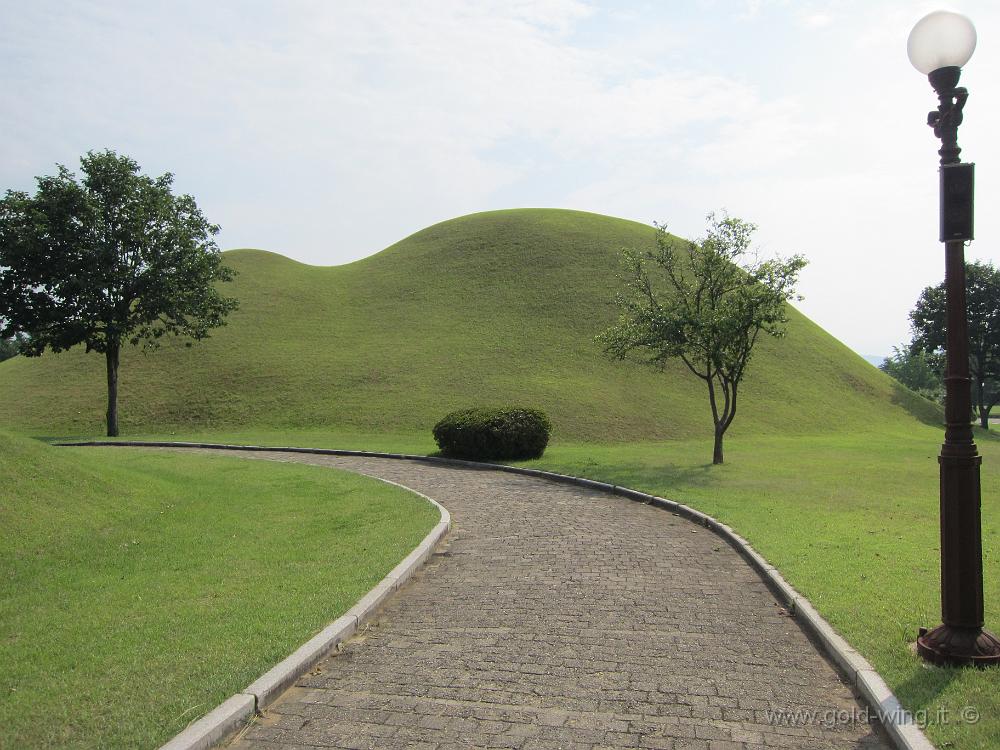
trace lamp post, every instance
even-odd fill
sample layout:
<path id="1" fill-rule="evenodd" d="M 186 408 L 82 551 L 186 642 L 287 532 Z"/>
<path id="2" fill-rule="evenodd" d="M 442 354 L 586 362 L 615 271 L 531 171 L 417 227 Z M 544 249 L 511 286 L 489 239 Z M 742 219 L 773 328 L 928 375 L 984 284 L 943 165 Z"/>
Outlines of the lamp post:
<path id="1" fill-rule="evenodd" d="M 942 624 L 931 630 L 921 628 L 916 647 L 922 658 L 937 664 L 983 666 L 1000 663 L 1000 641 L 984 627 L 980 468 L 980 461 L 971 426 L 971 380 L 969 374 L 964 243 L 973 239 L 973 164 L 960 162 L 957 134 L 968 92 L 958 85 L 962 66 L 970 59 L 976 45 L 976 30 L 969 19 L 954 12 L 936 11 L 919 20 L 909 35 L 907 50 L 912 64 L 927 76 L 939 99 L 939 107 L 928 114 L 928 123 L 940 141 L 940 240 L 945 243 L 947 309 L 945 399 L 946 432 L 940 455 L 940 519 Z"/>

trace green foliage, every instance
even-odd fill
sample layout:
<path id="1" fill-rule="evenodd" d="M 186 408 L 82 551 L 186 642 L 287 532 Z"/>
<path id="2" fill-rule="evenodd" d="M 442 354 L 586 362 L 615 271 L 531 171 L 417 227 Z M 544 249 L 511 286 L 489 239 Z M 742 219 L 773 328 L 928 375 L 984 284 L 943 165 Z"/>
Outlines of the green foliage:
<path id="1" fill-rule="evenodd" d="M 973 399 L 983 428 L 988 429 L 990 412 L 1000 401 L 1000 271 L 990 263 L 966 262 L 966 290 L 969 339 L 969 368 L 973 383 Z M 914 337 L 911 350 L 938 357 L 945 351 L 946 337 L 946 290 L 944 282 L 936 286 L 924 288 L 910 316 Z"/>
<path id="2" fill-rule="evenodd" d="M 128 449 L 56 448 L 0 432 L 0 698 L 0 748 L 154 748 L 250 683 L 346 611 L 406 556 L 438 520 L 438 509 L 408 491 L 344 471 L 268 461 Z"/>
<path id="3" fill-rule="evenodd" d="M 739 390 L 760 334 L 779 338 L 785 335 L 787 321 L 786 302 L 794 297 L 794 284 L 806 261 L 802 256 L 764 261 L 748 260 L 751 238 L 756 226 L 735 217 L 708 215 L 708 234 L 699 242 L 678 242 L 659 226 L 655 251 L 626 249 L 622 253 L 625 289 L 614 298 L 621 311 L 620 322 L 597 338 L 610 356 L 621 360 L 634 351 L 641 351 L 649 363 L 662 367 L 669 360 L 678 359 L 707 386 L 715 428 L 714 463 L 723 463 L 722 439 L 736 415 Z"/>
<path id="4" fill-rule="evenodd" d="M 429 227 L 377 254 L 341 267 L 313 267 L 259 249 L 225 252 L 225 263 L 239 272 L 229 287 L 242 303 L 212 335 L 192 350 L 168 336 L 154 357 L 134 348 L 122 352 L 121 427 L 130 434 L 246 434 L 252 442 L 272 435 L 276 444 L 292 433 L 355 435 L 360 446 L 385 433 L 405 433 L 432 444 L 429 427 L 449 411 L 476 404 L 528 404 L 544 410 L 554 424 L 552 440 L 629 441 L 696 437 L 707 429 L 704 387 L 678 359 L 663 369 L 627 367 L 601 356 L 593 334 L 615 323 L 617 247 L 656 248 L 656 230 L 648 225 L 577 211 L 521 209 L 474 214 Z M 876 423 L 913 424 L 913 415 L 938 424 L 940 410 L 901 387 L 789 305 L 786 338 L 758 340 L 750 376 L 741 387 L 740 415 L 727 435 L 815 431 L 865 429 Z M 93 435 L 101 431 L 104 364 L 79 348 L 60 354 L 0 362 L 0 423 L 40 435 Z"/>
<path id="5" fill-rule="evenodd" d="M 109 395 L 108 435 L 117 435 L 117 371 L 122 344 L 154 346 L 165 333 L 202 340 L 237 304 L 219 294 L 214 283 L 233 279 L 212 238 L 219 228 L 206 220 L 190 195 L 172 196 L 170 173 L 155 179 L 139 174 L 139 165 L 130 158 L 108 151 L 90 152 L 81 159 L 83 182 L 61 164 L 56 176 L 39 177 L 36 196 L 9 190 L 0 206 L 0 336 L 26 335 L 20 351 L 27 356 L 40 356 L 47 348 L 57 353 L 83 343 L 86 350 L 106 354 Z"/>
<path id="6" fill-rule="evenodd" d="M 943 358 L 939 353 L 930 353 L 907 346 L 893 348 L 893 352 L 878 368 L 897 380 L 908 388 L 930 400 L 941 403 L 944 397 L 943 374 L 944 363 Z"/>
<path id="7" fill-rule="evenodd" d="M 515 460 L 532 459 L 541 457 L 548 443 L 551 425 L 546 415 L 538 409 L 508 407 L 504 408 L 472 408 L 449 413 L 434 426 L 433 433 L 436 443 L 445 456 L 474 460 Z"/>

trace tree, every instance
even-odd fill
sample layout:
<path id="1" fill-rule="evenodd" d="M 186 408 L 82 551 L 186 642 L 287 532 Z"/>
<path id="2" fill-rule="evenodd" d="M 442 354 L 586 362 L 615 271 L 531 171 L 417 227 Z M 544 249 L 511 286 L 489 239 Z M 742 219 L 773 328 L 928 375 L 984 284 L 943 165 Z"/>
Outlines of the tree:
<path id="1" fill-rule="evenodd" d="M 989 413 L 1000 401 L 1000 271 L 988 263 L 966 262 L 967 288 L 967 309 L 969 336 L 969 367 L 972 380 L 973 400 L 982 428 L 989 429 Z M 946 304 L 945 284 L 924 288 L 910 316 L 914 336 L 911 350 L 938 355 L 944 353 L 946 340 Z"/>
<path id="2" fill-rule="evenodd" d="M 943 369 L 944 363 L 941 355 L 918 350 L 914 350 L 910 344 L 893 348 L 893 352 L 878 368 L 912 390 L 933 401 L 940 402 L 944 399 Z"/>
<path id="3" fill-rule="evenodd" d="M 224 266 L 213 237 L 220 229 L 206 220 L 191 196 L 171 194 L 172 174 L 154 179 L 140 174 L 138 163 L 109 150 L 89 153 L 81 159 L 83 182 L 61 164 L 56 176 L 39 177 L 36 195 L 9 190 L 0 205 L 0 337 L 18 336 L 20 354 L 39 357 L 47 348 L 59 353 L 79 344 L 105 355 L 108 393 L 107 435 L 119 435 L 117 399 L 120 351 L 124 344 L 156 346 L 165 333 L 202 340 L 210 329 L 224 324 L 224 316 L 238 305 L 235 300 L 221 296 L 214 284 L 234 278 L 234 271 Z"/>
<path id="4" fill-rule="evenodd" d="M 678 357 L 707 387 L 714 424 L 713 464 L 723 464 L 723 436 L 736 416 L 740 383 L 743 379 L 760 334 L 783 337 L 787 321 L 785 303 L 794 297 L 794 284 L 806 261 L 801 255 L 766 261 L 748 257 L 755 225 L 726 215 L 719 219 L 709 213 L 707 235 L 698 242 L 681 242 L 667 234 L 665 226 L 657 225 L 655 251 L 622 250 L 624 289 L 614 298 L 621 312 L 618 324 L 598 336 L 608 355 L 621 360 L 634 350 L 643 353 L 649 363 L 662 367 L 667 361 Z"/>

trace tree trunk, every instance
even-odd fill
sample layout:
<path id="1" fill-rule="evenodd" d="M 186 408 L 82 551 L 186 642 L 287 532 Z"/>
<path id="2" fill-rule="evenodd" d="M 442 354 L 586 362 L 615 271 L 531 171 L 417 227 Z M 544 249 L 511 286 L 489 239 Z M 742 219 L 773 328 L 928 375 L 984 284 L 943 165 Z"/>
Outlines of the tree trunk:
<path id="1" fill-rule="evenodd" d="M 108 398 L 107 415 L 107 437 L 115 437 L 119 436 L 117 399 L 118 391 L 119 344 L 109 344 L 106 355 Z"/>
<path id="2" fill-rule="evenodd" d="M 991 409 L 984 406 L 980 406 L 980 419 L 981 427 L 985 430 L 989 430 L 989 420 Z"/>
<path id="3" fill-rule="evenodd" d="M 723 464 L 723 436 L 734 414 L 735 401 L 731 394 L 727 381 L 721 381 L 721 386 L 726 399 L 721 415 L 718 406 L 714 379 L 714 375 L 707 378 L 707 383 L 714 424 L 714 438 L 713 465 Z"/>

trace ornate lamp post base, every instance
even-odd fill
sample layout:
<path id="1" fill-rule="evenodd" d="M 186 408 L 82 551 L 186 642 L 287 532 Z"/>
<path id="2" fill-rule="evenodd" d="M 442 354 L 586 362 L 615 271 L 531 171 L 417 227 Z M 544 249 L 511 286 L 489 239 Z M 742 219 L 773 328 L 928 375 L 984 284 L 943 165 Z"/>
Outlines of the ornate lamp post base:
<path id="1" fill-rule="evenodd" d="M 926 661 L 945 666 L 970 666 L 983 667 L 1000 665 L 1000 639 L 988 631 L 981 628 L 957 628 L 944 624 L 929 631 L 925 628 L 920 628 L 920 635 L 917 641 L 917 651 Z"/>

